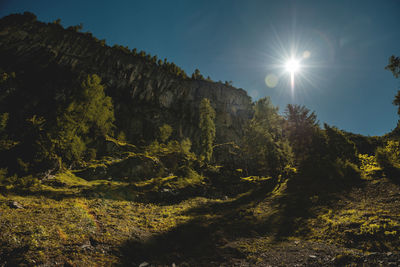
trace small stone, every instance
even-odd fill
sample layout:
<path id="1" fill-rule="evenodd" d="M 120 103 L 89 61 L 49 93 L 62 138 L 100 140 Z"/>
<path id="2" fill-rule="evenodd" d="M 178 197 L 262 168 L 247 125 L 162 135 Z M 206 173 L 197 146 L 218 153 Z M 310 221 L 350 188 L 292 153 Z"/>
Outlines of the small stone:
<path id="1" fill-rule="evenodd" d="M 309 258 L 313 258 L 314 259 L 318 257 L 315 255 L 309 255 Z"/>
<path id="2" fill-rule="evenodd" d="M 387 252 L 386 255 L 388 256 L 390 256 L 394 253 L 390 252 Z"/>
<path id="3" fill-rule="evenodd" d="M 91 249 L 92 248 L 90 244 L 85 244 L 80 247 L 83 249 Z"/>
<path id="4" fill-rule="evenodd" d="M 299 242 L 301 241 L 297 240 L 293 242 L 296 244 L 294 245 L 297 245 L 301 243 Z"/>
<path id="5" fill-rule="evenodd" d="M 19 209 L 23 208 L 23 206 L 16 201 L 13 201 L 9 203 L 10 208 Z"/>
<path id="6" fill-rule="evenodd" d="M 143 262 L 138 266 L 141 267 L 145 267 L 149 266 L 149 263 L 147 262 Z"/>
<path id="7" fill-rule="evenodd" d="M 176 267 L 176 264 L 174 263 L 172 263 L 172 267 Z"/>

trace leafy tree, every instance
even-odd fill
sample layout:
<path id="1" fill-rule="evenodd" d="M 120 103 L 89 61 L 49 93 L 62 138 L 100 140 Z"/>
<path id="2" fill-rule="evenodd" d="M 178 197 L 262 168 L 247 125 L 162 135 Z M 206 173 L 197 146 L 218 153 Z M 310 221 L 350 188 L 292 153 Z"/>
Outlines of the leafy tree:
<path id="1" fill-rule="evenodd" d="M 214 122 L 216 114 L 209 101 L 206 97 L 201 102 L 199 107 L 200 121 L 199 119 L 200 137 L 200 149 L 201 147 L 200 158 L 205 161 L 210 162 L 212 157 L 213 151 L 213 144 L 215 139 L 216 133 L 215 123 Z"/>
<path id="2" fill-rule="evenodd" d="M 262 98 L 255 103 L 254 108 L 254 115 L 246 129 L 243 144 L 243 150 L 248 172 L 252 174 L 264 176 L 270 175 L 276 177 L 281 173 L 286 166 L 291 164 L 293 159 L 291 148 L 287 140 L 284 138 L 282 130 L 284 121 L 282 117 L 278 113 L 278 108 L 273 106 L 269 98 Z"/>

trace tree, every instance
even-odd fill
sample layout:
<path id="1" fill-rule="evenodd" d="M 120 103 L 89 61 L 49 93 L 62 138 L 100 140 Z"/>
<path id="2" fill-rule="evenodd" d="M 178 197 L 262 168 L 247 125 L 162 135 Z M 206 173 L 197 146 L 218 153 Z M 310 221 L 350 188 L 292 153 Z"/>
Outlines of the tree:
<path id="1" fill-rule="evenodd" d="M 288 104 L 285 111 L 286 125 L 286 134 L 292 147 L 296 157 L 298 163 L 302 162 L 307 156 L 311 154 L 313 139 L 315 135 L 315 131 L 319 130 L 316 114 L 304 106 Z"/>
<path id="2" fill-rule="evenodd" d="M 390 70 L 393 74 L 394 77 L 397 78 L 400 76 L 400 57 L 395 57 L 393 54 L 389 59 L 389 63 L 385 68 L 385 69 Z M 394 105 L 398 106 L 398 115 L 400 115 L 400 90 L 398 90 L 397 94 L 394 99 L 393 102 Z"/>
<path id="3" fill-rule="evenodd" d="M 389 58 L 389 63 L 385 68 L 385 69 L 390 70 L 393 74 L 395 78 L 398 78 L 400 75 L 400 57 L 397 57 L 393 55 Z"/>
<path id="4" fill-rule="evenodd" d="M 104 87 L 101 83 L 101 78 L 94 74 L 87 77 L 81 84 L 82 91 L 57 118 L 57 125 L 50 138 L 54 146 L 55 153 L 60 157 L 72 162 L 81 160 L 88 144 L 99 137 L 104 136 L 111 133 L 114 126 L 113 123 L 115 119 L 114 114 L 113 105 L 110 97 L 106 96 L 104 92 Z"/>
<path id="5" fill-rule="evenodd" d="M 164 126 L 159 127 L 159 137 L 161 142 L 164 143 L 169 139 L 173 131 L 172 127 L 170 125 L 166 124 L 162 125 Z"/>
<path id="6" fill-rule="evenodd" d="M 337 158 L 340 158 L 344 160 L 348 160 L 354 163 L 357 161 L 357 150 L 355 144 L 346 137 L 343 132 L 336 128 L 337 127 L 332 127 L 324 123 L 325 132 L 327 137 L 327 141 L 329 153 L 330 157 L 334 160 Z"/>
<path id="7" fill-rule="evenodd" d="M 192 75 L 192 79 L 199 80 L 204 80 L 204 78 L 200 72 L 200 71 L 199 69 L 195 69 L 194 73 Z"/>
<path id="8" fill-rule="evenodd" d="M 210 162 L 212 157 L 213 151 L 213 144 L 215 139 L 216 133 L 215 124 L 214 122 L 216 114 L 209 101 L 206 97 L 201 102 L 199 107 L 200 121 L 199 119 L 200 137 L 200 147 L 201 151 L 200 154 L 200 158 L 206 161 L 206 162 Z"/>
<path id="9" fill-rule="evenodd" d="M 269 98 L 265 97 L 257 101 L 254 106 L 254 114 L 245 130 L 243 145 L 244 158 L 247 166 L 247 171 L 254 175 L 258 175 L 265 176 L 269 175 L 276 177 L 281 173 L 286 166 L 291 164 L 293 159 L 291 148 L 286 138 L 284 138 L 282 131 L 284 120 L 278 113 L 278 108 L 273 106 Z"/>

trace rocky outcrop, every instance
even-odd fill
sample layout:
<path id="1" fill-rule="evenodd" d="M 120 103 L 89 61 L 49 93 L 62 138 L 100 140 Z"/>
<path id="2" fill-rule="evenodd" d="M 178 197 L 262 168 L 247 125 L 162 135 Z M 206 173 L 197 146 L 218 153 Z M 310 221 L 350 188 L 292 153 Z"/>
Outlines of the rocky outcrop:
<path id="1" fill-rule="evenodd" d="M 242 135 L 242 123 L 251 116 L 251 99 L 244 90 L 218 83 L 179 77 L 172 73 L 167 71 L 160 65 L 149 59 L 130 53 L 124 49 L 111 48 L 100 42 L 89 33 L 82 33 L 69 29 L 65 29 L 57 24 L 47 24 L 37 21 L 33 14 L 23 15 L 11 15 L 0 20 L 0 67 L 7 70 L 25 73 L 34 69 L 36 74 L 51 68 L 57 68 L 78 80 L 89 73 L 94 73 L 100 76 L 107 88 L 107 92 L 113 99 L 118 128 L 123 130 L 129 140 L 133 143 L 154 138 L 157 129 L 162 123 L 167 123 L 173 126 L 175 137 L 190 137 L 193 141 L 198 133 L 198 108 L 200 101 L 204 98 L 210 99 L 212 106 L 216 109 L 217 142 L 226 142 L 239 140 Z M 54 87 L 58 87 L 52 97 L 62 99 L 67 97 L 68 85 L 61 90 L 59 85 Z"/>

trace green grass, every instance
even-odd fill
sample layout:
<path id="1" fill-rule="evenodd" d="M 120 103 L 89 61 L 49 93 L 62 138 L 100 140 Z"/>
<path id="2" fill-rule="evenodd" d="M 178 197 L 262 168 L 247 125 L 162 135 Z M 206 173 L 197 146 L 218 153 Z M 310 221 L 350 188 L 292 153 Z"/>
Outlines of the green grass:
<path id="1" fill-rule="evenodd" d="M 226 249 L 253 265 L 266 263 L 267 257 L 281 257 L 290 250 L 297 253 L 306 257 L 316 248 L 346 256 L 337 260 L 354 259 L 355 251 L 396 251 L 400 249 L 400 214 L 397 202 L 399 189 L 384 179 L 373 181 L 364 179 L 365 186 L 357 188 L 348 193 L 337 196 L 330 202 L 321 201 L 316 195 L 307 200 L 312 204 L 309 213 L 289 213 L 292 204 L 287 191 L 287 180 L 275 185 L 271 179 L 261 179 L 261 183 L 249 179 L 240 183 L 257 183 L 250 190 L 231 197 L 196 197 L 190 194 L 182 198 L 182 194 L 189 188 L 207 187 L 206 179 L 196 173 L 189 173 L 188 177 L 171 176 L 154 178 L 138 182 L 127 182 L 103 180 L 85 180 L 68 171 L 48 178 L 22 194 L 10 193 L 0 196 L 0 255 L 7 260 L 8 264 L 26 266 L 61 263 L 76 266 L 105 266 L 127 264 L 122 259 L 138 250 L 153 262 L 164 263 L 171 259 L 178 258 L 193 264 L 204 256 L 225 253 Z M 290 223 L 295 226 L 288 235 L 281 236 L 281 232 Z M 9 207 L 13 200 L 24 207 L 17 209 Z M 165 194 L 180 201 L 170 201 L 163 198 Z M 340 247 L 325 248 L 320 242 Z M 192 248 L 186 242 L 195 242 L 196 246 Z M 137 254 L 132 260 L 141 260 Z M 301 242 L 301 247 L 293 242 Z M 271 254 L 275 250 L 279 255 Z"/>

